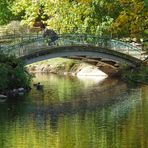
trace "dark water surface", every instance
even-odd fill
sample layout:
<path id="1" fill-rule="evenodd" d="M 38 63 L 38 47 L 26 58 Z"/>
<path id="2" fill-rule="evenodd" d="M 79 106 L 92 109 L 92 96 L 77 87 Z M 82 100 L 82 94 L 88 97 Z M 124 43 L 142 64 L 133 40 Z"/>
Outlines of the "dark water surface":
<path id="1" fill-rule="evenodd" d="M 127 86 L 127 84 L 115 79 L 98 80 L 98 79 L 93 80 L 89 78 L 83 77 L 79 79 L 70 77 L 57 76 L 53 75 L 37 74 L 33 83 L 40 82 L 44 85 L 44 91 L 39 91 L 33 88 L 31 92 L 25 96 L 18 98 L 16 101 L 12 100 L 0 104 L 0 148 L 148 148 L 148 86 L 135 87 Z"/>

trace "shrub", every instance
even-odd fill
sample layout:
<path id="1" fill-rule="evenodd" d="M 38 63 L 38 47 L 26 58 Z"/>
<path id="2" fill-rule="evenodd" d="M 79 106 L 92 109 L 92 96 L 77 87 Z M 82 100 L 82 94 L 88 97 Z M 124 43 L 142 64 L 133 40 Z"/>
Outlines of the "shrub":
<path id="1" fill-rule="evenodd" d="M 0 58 L 1 56 L 0 61 L 0 91 L 2 91 L 8 89 L 8 90 L 11 89 L 22 87 L 28 87 L 31 81 L 31 76 L 27 71 L 25 67 L 25 63 L 20 59 L 19 59 L 14 56 L 9 56 L 2 53 L 0 53 Z"/>
<path id="2" fill-rule="evenodd" d="M 127 79 L 130 80 L 137 82 L 139 82 L 143 83 L 148 84 L 148 66 L 145 64 L 141 64 L 140 66 L 136 68 L 132 68 L 126 65 L 125 64 L 122 68 L 122 77 Z"/>

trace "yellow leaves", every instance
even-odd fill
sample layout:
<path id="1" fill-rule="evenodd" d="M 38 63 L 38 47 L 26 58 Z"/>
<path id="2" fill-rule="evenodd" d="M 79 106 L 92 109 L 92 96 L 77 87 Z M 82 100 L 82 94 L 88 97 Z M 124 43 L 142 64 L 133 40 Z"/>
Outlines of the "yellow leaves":
<path id="1" fill-rule="evenodd" d="M 115 7 L 112 3 L 108 3 L 107 6 L 108 11 L 113 11 Z"/>
<path id="2" fill-rule="evenodd" d="M 127 4 L 131 1 L 127 0 L 119 0 L 119 2 L 122 6 L 123 5 Z"/>
<path id="3" fill-rule="evenodd" d="M 132 35 L 134 33 L 138 33 L 140 29 L 138 25 L 134 24 L 131 24 L 130 27 Z"/>
<path id="4" fill-rule="evenodd" d="M 12 5 L 11 8 L 12 12 L 15 14 L 17 14 L 21 12 L 29 6 L 31 1 L 29 0 L 15 0 Z"/>
<path id="5" fill-rule="evenodd" d="M 77 0 L 78 2 L 87 3 L 91 3 L 93 1 L 91 0 Z"/>
<path id="6" fill-rule="evenodd" d="M 122 33 L 124 32 L 130 35 L 135 36 L 133 35 L 137 36 L 137 34 L 142 34 L 142 33 L 145 29 L 148 24 L 148 12 L 147 12 L 145 7 L 144 6 L 144 1 L 140 0 L 119 0 L 119 1 L 121 8 L 122 8 L 120 13 L 116 20 L 114 21 L 113 26 L 113 30 L 115 30 L 114 32 L 118 33 L 122 32 Z"/>
<path id="7" fill-rule="evenodd" d="M 134 6 L 134 11 L 136 14 L 141 13 L 141 12 L 144 8 L 144 2 L 138 2 L 140 3 L 135 3 Z"/>
<path id="8" fill-rule="evenodd" d="M 129 17 L 127 13 L 124 11 L 122 12 L 121 13 L 117 19 L 116 21 L 118 22 L 119 26 L 123 26 L 124 25 L 129 21 Z"/>

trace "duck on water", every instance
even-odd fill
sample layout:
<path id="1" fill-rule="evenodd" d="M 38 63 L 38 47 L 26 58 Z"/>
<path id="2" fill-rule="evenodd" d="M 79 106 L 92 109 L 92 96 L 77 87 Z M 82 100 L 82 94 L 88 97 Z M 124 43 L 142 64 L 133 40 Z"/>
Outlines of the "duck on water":
<path id="1" fill-rule="evenodd" d="M 43 90 L 43 86 L 44 87 L 41 83 L 40 85 L 40 82 L 37 83 L 32 85 L 35 87 L 36 87 L 37 90 Z"/>

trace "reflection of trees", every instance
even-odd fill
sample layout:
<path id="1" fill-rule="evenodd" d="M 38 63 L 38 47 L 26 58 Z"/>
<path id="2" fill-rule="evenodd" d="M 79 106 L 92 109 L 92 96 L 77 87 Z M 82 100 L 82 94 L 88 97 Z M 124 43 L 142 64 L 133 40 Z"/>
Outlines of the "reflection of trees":
<path id="1" fill-rule="evenodd" d="M 79 81 L 77 81 L 73 79 L 70 77 L 66 77 L 66 78 L 62 76 L 47 75 L 43 74 L 45 75 L 42 75 L 41 74 L 37 76 L 37 79 L 35 79 L 35 82 L 43 82 L 41 83 L 45 84 L 46 88 L 44 90 L 44 101 L 48 103 L 49 103 L 49 102 L 54 104 L 57 103 L 61 102 L 70 101 L 71 97 L 73 96 L 80 91 L 81 88 L 83 88 L 83 84 L 80 84 Z"/>
<path id="2" fill-rule="evenodd" d="M 137 139 L 137 137 L 141 137 L 139 136 L 133 138 L 130 138 L 134 136 L 133 130 L 135 126 L 130 126 L 132 129 L 131 128 L 129 132 L 128 126 L 125 130 L 125 125 L 127 125 L 132 122 L 131 121 L 129 117 L 130 117 L 130 115 L 136 107 L 137 106 L 139 106 L 140 100 L 140 95 L 136 95 L 140 92 L 139 91 L 135 92 L 132 92 L 126 96 L 124 100 L 108 107 L 105 107 L 96 111 L 91 111 L 93 112 L 86 111 L 85 115 L 81 116 L 81 112 L 78 114 L 73 115 L 75 116 L 70 117 L 70 115 L 65 116 L 65 120 L 68 121 L 61 127 L 60 125 L 59 129 L 63 132 L 58 132 L 63 134 L 64 136 L 60 135 L 60 142 L 63 147 L 65 146 L 70 147 L 73 142 L 75 141 L 76 147 L 97 147 L 101 148 L 108 147 L 114 148 L 115 147 L 127 147 L 129 142 L 130 143 L 134 143 Z M 124 137 L 127 133 L 131 134 L 128 138 Z M 136 116 L 132 119 L 136 121 Z M 133 113 L 137 114 L 136 112 Z"/>
<path id="3" fill-rule="evenodd" d="M 3 139 L 8 139 L 7 144 L 3 145 L 8 147 L 11 145 L 12 148 L 21 147 L 45 147 L 63 148 L 68 148 L 79 147 L 77 148 L 97 147 L 101 148 L 108 147 L 126 147 L 130 143 L 134 143 L 138 136 L 140 139 L 141 134 L 137 134 L 138 130 L 134 128 L 137 126 L 134 124 L 140 123 L 141 119 L 136 117 L 140 116 L 138 111 L 137 113 L 137 109 L 139 110 L 140 99 L 139 90 L 137 89 L 136 91 L 132 91 L 126 94 L 125 99 L 117 103 L 90 111 L 85 108 L 85 110 L 81 110 L 77 113 L 73 114 L 69 113 L 65 114 L 55 114 L 44 112 L 37 112 L 37 111 L 29 113 L 25 118 L 17 117 L 13 123 L 9 128 Z"/>
<path id="4" fill-rule="evenodd" d="M 8 138 L 12 138 L 13 134 L 12 133 L 13 130 L 13 133 L 16 127 L 17 129 L 16 125 L 17 127 L 16 123 L 18 119 L 18 122 L 22 116 L 23 118 L 26 112 L 26 104 L 24 104 L 24 97 L 20 97 L 22 98 L 11 98 L 4 103 L 5 104 L 0 104 L 0 148 L 10 147 L 8 142 L 10 139 Z"/>
<path id="5" fill-rule="evenodd" d="M 147 124 L 148 119 L 147 112 L 148 114 L 147 107 L 148 103 L 147 98 L 148 94 L 147 87 L 143 88 L 141 93 L 141 89 L 127 90 L 125 83 L 112 82 L 112 88 L 109 84 L 108 88 L 103 81 L 101 85 L 104 87 L 99 86 L 91 87 L 95 90 L 84 91 L 82 87 L 78 96 L 72 96 L 71 101 L 66 101 L 61 103 L 55 102 L 50 104 L 50 98 L 57 95 L 57 101 L 59 96 L 55 93 L 48 97 L 48 101 L 44 98 L 41 97 L 47 97 L 45 93 L 49 90 L 52 85 L 57 83 L 53 83 L 45 81 L 49 87 L 45 88 L 45 92 L 38 92 L 34 90 L 31 95 L 35 96 L 35 98 L 26 98 L 28 101 L 26 105 L 25 112 L 24 114 L 16 114 L 15 120 L 9 120 L 9 116 L 10 112 L 7 110 L 2 110 L 6 107 L 0 108 L 0 119 L 4 116 L 5 120 L 0 120 L 0 143 L 0 147 L 23 148 L 32 147 L 51 148 L 49 147 L 58 148 L 86 148 L 88 147 L 97 148 L 112 147 L 110 148 L 119 147 L 141 147 L 142 143 L 144 148 L 148 145 L 147 140 L 148 131 Z M 17 113 L 24 104 L 19 103 Z M 70 79 L 68 84 L 72 85 L 74 83 L 79 84 L 73 81 L 70 83 Z M 58 92 L 58 90 L 56 85 L 52 87 L 53 91 L 56 88 Z M 107 91 L 109 87 L 112 91 Z M 107 80 L 108 83 L 109 81 L 111 85 L 111 80 Z M 62 80 L 61 85 L 65 82 Z M 60 81 L 60 79 L 56 82 Z M 82 86 L 83 84 L 79 85 Z"/>
<path id="6" fill-rule="evenodd" d="M 147 108 L 148 103 L 147 98 L 148 100 L 148 87 L 146 86 L 144 87 L 142 87 L 141 92 L 139 94 L 141 95 L 140 100 L 141 101 L 139 105 L 135 108 L 134 107 L 130 117 L 130 122 L 126 125 L 124 126 L 123 131 L 123 135 L 125 139 L 126 140 L 130 139 L 129 143 L 129 147 L 147 147 L 148 143 L 147 139 L 148 135 L 148 106 Z M 128 127 L 129 131 L 127 133 L 127 129 Z M 138 140 L 135 140 L 136 139 Z M 133 142 L 134 141 L 136 142 Z"/>
<path id="7" fill-rule="evenodd" d="M 45 85 L 44 92 L 39 92 L 34 89 L 32 91 L 31 95 L 31 99 L 30 99 L 33 104 L 36 104 L 40 110 L 45 110 L 49 112 L 53 110 L 58 113 L 63 112 L 77 112 L 77 110 L 83 110 L 89 108 L 95 108 L 98 106 L 102 105 L 106 102 L 108 102 L 112 101 L 112 98 L 119 95 L 124 92 L 127 88 L 126 89 L 126 84 L 122 83 L 117 80 L 106 79 L 105 81 L 101 81 L 99 84 L 97 81 L 96 85 L 93 81 L 92 86 L 90 85 L 89 84 L 87 88 L 84 82 L 88 80 L 82 81 L 78 79 L 70 77 L 57 76 L 53 75 L 46 75 L 38 74 L 36 79 L 34 79 L 35 83 L 40 82 L 44 84 Z"/>
<path id="8" fill-rule="evenodd" d="M 44 90 L 44 101 L 48 103 L 46 104 L 49 104 L 49 102 L 54 104 L 57 103 L 62 103 L 72 101 L 75 99 L 82 99 L 82 98 L 78 96 L 81 96 L 80 93 L 88 95 L 87 94 L 87 92 L 98 93 L 98 92 L 101 93 L 105 91 L 110 91 L 111 88 L 115 86 L 120 89 L 125 89 L 126 86 L 123 83 L 120 87 L 116 86 L 119 85 L 121 83 L 117 80 L 115 80 L 107 79 L 103 81 L 97 82 L 96 83 L 86 79 L 88 78 L 86 77 L 85 81 L 82 81 L 76 78 L 52 75 L 38 74 L 37 77 L 37 79 L 34 79 L 35 83 L 38 82 L 42 82 L 46 87 Z M 84 85 L 87 84 L 87 80 L 91 85 Z M 95 89 L 96 92 L 91 92 Z M 34 94 L 38 92 L 33 92 Z M 117 91 L 121 91 L 119 90 L 117 89 Z M 96 86 L 95 88 L 93 87 Z"/>

